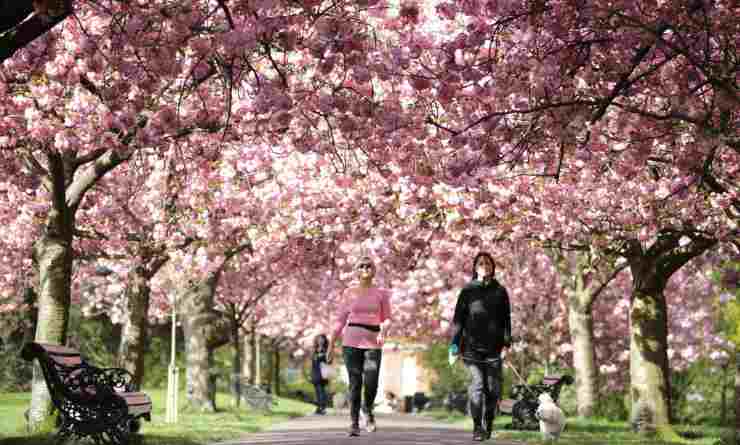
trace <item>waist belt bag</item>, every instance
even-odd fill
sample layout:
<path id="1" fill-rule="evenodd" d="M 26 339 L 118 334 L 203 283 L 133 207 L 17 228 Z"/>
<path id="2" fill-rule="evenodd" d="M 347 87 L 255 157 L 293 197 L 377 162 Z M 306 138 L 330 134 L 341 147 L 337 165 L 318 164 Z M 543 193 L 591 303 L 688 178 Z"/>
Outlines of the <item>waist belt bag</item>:
<path id="1" fill-rule="evenodd" d="M 353 327 L 359 327 L 375 332 L 380 332 L 380 326 L 376 325 L 370 325 L 358 323 L 349 323 L 348 326 Z"/>

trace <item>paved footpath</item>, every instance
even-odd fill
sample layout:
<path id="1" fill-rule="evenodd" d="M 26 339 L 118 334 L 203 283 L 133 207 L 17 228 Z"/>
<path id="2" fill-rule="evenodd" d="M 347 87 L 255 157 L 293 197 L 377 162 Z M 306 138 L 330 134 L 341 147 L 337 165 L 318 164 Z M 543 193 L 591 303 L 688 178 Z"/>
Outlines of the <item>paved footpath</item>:
<path id="1" fill-rule="evenodd" d="M 445 445 L 468 445 L 480 443 L 471 441 L 473 432 L 460 425 L 444 424 L 427 417 L 410 415 L 376 415 L 377 431 L 370 434 L 362 430 L 360 437 L 347 437 L 348 415 L 306 416 L 275 425 L 268 431 L 249 435 L 242 439 L 222 442 L 213 445 L 252 445 L 265 444 L 288 445 L 308 444 L 323 445 Z M 482 443 L 493 445 L 522 445 L 522 442 L 496 440 L 496 438 Z"/>

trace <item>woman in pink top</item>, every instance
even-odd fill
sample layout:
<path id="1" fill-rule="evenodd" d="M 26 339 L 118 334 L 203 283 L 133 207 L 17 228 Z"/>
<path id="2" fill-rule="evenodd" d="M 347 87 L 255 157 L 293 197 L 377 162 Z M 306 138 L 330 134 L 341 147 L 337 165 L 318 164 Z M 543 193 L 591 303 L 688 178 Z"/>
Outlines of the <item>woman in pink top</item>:
<path id="1" fill-rule="evenodd" d="M 377 394 L 383 342 L 389 326 L 391 314 L 390 303 L 390 290 L 373 287 L 372 283 L 375 275 L 375 266 L 370 258 L 364 256 L 356 265 L 359 281 L 359 286 L 345 289 L 340 307 L 337 313 L 336 322 L 329 341 L 328 363 L 332 361 L 335 342 L 342 335 L 343 355 L 349 378 L 350 424 L 349 436 L 359 436 L 360 432 L 359 422 L 361 403 L 364 395 L 364 405 L 362 409 L 365 419 L 367 432 L 374 432 L 376 428 L 373 411 L 374 403 Z"/>

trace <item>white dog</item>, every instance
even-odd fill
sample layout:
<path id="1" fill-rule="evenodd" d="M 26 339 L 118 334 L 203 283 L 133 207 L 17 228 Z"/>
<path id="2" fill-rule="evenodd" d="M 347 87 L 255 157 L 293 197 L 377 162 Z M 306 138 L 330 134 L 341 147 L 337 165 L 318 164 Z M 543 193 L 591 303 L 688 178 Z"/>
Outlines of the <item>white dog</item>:
<path id="1" fill-rule="evenodd" d="M 553 401 L 550 395 L 546 392 L 539 395 L 539 405 L 536 411 L 535 415 L 539 422 L 539 427 L 544 440 L 557 440 L 565 427 L 566 419 L 563 412 Z"/>

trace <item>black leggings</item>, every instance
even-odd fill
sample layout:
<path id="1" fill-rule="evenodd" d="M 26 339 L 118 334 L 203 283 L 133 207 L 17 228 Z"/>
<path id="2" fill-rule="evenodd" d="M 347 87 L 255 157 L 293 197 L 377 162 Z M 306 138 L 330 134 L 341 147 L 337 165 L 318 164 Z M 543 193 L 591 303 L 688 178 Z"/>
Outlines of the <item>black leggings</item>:
<path id="1" fill-rule="evenodd" d="M 314 383 L 315 393 L 316 391 L 317 408 L 317 412 L 323 412 L 328 405 L 328 396 L 327 392 L 326 383 Z"/>
<path id="2" fill-rule="evenodd" d="M 348 372 L 349 384 L 350 417 L 353 425 L 359 424 L 359 415 L 363 396 L 362 392 L 364 382 L 364 402 L 363 411 L 371 417 L 373 413 L 374 401 L 377 395 L 382 353 L 380 349 L 365 349 L 345 346 L 343 349 L 344 360 Z"/>
<path id="3" fill-rule="evenodd" d="M 476 360 L 463 360 L 471 376 L 471 381 L 469 387 L 469 394 L 471 416 L 476 430 L 490 430 L 496 415 L 497 405 L 500 398 L 502 389 L 502 372 L 500 359 Z"/>

